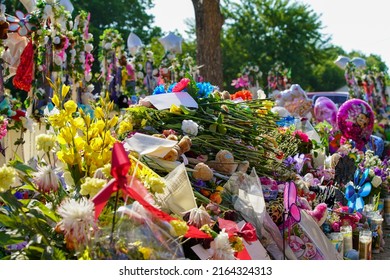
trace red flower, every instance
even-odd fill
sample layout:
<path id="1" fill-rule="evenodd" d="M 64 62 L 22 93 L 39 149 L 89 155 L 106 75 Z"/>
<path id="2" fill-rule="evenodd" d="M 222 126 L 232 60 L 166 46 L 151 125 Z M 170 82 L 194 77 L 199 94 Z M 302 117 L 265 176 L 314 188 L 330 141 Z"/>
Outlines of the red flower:
<path id="1" fill-rule="evenodd" d="M 301 141 L 305 143 L 308 143 L 309 142 L 309 138 L 307 134 L 299 130 L 295 131 L 294 131 L 293 135 L 296 136 L 298 136 Z"/>
<path id="2" fill-rule="evenodd" d="M 18 121 L 22 120 L 19 118 L 24 117 L 26 116 L 26 112 L 22 110 L 18 109 L 17 108 L 16 113 L 15 115 L 10 118 L 17 121 Z"/>
<path id="3" fill-rule="evenodd" d="M 243 100 L 252 100 L 252 93 L 248 90 L 242 90 L 235 93 L 236 94 L 231 95 L 231 100 L 233 100 L 241 98 Z"/>
<path id="4" fill-rule="evenodd" d="M 190 81 L 190 79 L 186 78 L 181 79 L 174 87 L 173 86 L 172 92 L 180 92 L 184 90 L 186 88 Z"/>

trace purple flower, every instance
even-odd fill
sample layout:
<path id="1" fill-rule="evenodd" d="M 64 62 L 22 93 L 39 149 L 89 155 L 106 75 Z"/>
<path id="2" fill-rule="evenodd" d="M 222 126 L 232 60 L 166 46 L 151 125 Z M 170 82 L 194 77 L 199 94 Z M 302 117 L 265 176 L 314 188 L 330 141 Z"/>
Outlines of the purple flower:
<path id="1" fill-rule="evenodd" d="M 284 160 L 284 162 L 287 166 L 288 167 L 292 166 L 294 163 L 295 165 L 295 161 L 293 157 L 289 156 Z"/>

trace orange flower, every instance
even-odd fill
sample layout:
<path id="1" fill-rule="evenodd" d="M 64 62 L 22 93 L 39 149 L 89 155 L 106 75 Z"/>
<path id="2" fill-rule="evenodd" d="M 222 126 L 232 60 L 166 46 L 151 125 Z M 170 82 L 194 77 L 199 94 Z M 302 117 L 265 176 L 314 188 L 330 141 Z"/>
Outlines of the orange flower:
<path id="1" fill-rule="evenodd" d="M 218 204 L 220 204 L 222 202 L 222 198 L 221 197 L 220 192 L 214 192 L 216 193 L 212 193 L 210 196 L 210 200 L 215 203 Z"/>
<path id="2" fill-rule="evenodd" d="M 242 90 L 235 93 L 236 94 L 231 95 L 231 100 L 233 100 L 241 98 L 243 100 L 252 100 L 252 93 L 248 90 Z"/>

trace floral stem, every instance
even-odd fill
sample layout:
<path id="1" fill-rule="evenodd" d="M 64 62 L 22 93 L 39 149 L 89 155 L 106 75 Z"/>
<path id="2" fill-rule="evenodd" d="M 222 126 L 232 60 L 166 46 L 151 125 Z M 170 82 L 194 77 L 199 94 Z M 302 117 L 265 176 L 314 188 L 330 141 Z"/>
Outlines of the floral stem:
<path id="1" fill-rule="evenodd" d="M 112 222 L 112 227 L 110 237 L 110 244 L 113 245 L 114 241 L 114 237 L 113 239 L 114 234 L 116 219 L 116 214 L 117 208 L 119 197 L 119 191 L 117 191 L 116 194 L 114 208 L 114 210 Z"/>

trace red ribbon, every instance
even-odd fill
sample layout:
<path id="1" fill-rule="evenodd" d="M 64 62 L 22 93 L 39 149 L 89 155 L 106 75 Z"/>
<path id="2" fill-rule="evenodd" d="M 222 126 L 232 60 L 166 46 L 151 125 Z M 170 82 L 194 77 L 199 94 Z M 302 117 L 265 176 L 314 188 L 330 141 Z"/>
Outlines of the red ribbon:
<path id="1" fill-rule="evenodd" d="M 27 45 L 23 51 L 20 57 L 20 62 L 17 68 L 15 76 L 13 80 L 13 84 L 16 88 L 29 92 L 31 88 L 33 79 L 34 56 L 34 52 L 33 45 L 31 40 L 30 39 Z"/>
<path id="2" fill-rule="evenodd" d="M 248 222 L 246 223 L 239 229 L 237 224 L 236 223 L 232 221 L 219 218 L 218 219 L 219 228 L 222 229 L 224 228 L 225 230 L 229 235 L 229 236 L 237 234 L 239 236 L 249 243 L 249 242 L 253 242 L 257 240 L 257 237 L 256 230 L 252 224 Z"/>
<path id="3" fill-rule="evenodd" d="M 123 194 L 128 196 L 137 201 L 155 217 L 163 220 L 169 222 L 173 220 L 178 220 L 168 214 L 156 208 L 144 199 L 144 197 L 139 194 L 134 187 L 130 187 L 128 182 L 129 182 L 131 178 L 135 185 L 143 185 L 140 181 L 127 175 L 131 164 L 127 154 L 125 151 L 122 143 L 116 142 L 114 145 L 112 153 L 112 161 L 111 174 L 114 178 L 91 200 L 95 205 L 95 218 L 98 218 L 101 212 L 112 194 L 122 189 Z M 211 236 L 201 231 L 197 228 L 191 225 L 184 237 L 191 238 L 211 238 Z"/>

